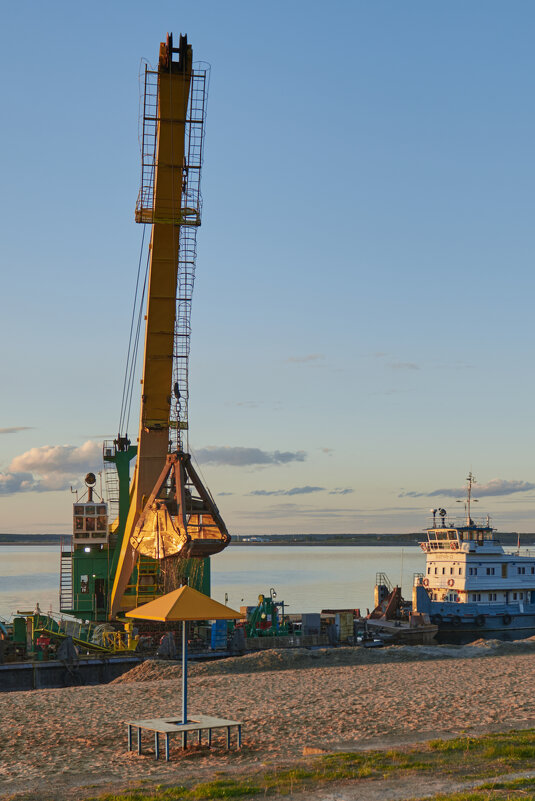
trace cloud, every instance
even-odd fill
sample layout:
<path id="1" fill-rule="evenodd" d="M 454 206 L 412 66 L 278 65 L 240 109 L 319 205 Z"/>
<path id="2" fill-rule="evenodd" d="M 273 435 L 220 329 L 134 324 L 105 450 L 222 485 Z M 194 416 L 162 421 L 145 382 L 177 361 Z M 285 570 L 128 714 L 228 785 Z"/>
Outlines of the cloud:
<path id="1" fill-rule="evenodd" d="M 32 428 L 34 427 L 24 426 L 14 426 L 16 427 L 12 427 L 0 428 L 0 434 L 8 434 L 17 433 L 21 431 L 30 430 L 34 429 Z"/>
<path id="2" fill-rule="evenodd" d="M 255 490 L 250 492 L 249 495 L 256 496 L 290 496 L 307 494 L 325 491 L 325 488 L 321 487 L 307 486 L 302 487 L 297 487 L 287 490 L 274 490 L 270 491 L 266 490 Z"/>
<path id="3" fill-rule="evenodd" d="M 101 445 L 87 440 L 82 446 L 63 445 L 59 446 L 45 446 L 33 448 L 14 458 L 5 473 L 0 473 L 0 494 L 5 495 L 31 491 L 41 492 L 62 490 L 66 489 L 72 484 L 78 483 L 81 473 L 85 473 L 91 470 L 98 471 L 101 465 Z"/>
<path id="4" fill-rule="evenodd" d="M 290 357 L 287 360 L 287 362 L 292 363 L 306 363 L 320 361 L 325 359 L 325 356 L 322 354 L 313 353 L 315 354 L 310 354 L 302 356 Z"/>
<path id="5" fill-rule="evenodd" d="M 474 495 L 481 497 L 488 496 L 493 496 L 508 495 L 521 492 L 526 492 L 535 489 L 535 484 L 523 481 L 513 480 L 492 479 L 486 484 L 476 485 L 474 489 Z M 401 492 L 397 497 L 410 497 L 414 498 L 423 497 L 450 497 L 458 499 L 462 499 L 466 493 L 466 488 L 445 488 L 436 490 L 429 492 L 407 491 Z"/>
<path id="6" fill-rule="evenodd" d="M 11 463 L 9 469 L 16 472 L 21 471 L 35 472 L 39 474 L 60 473 L 69 474 L 82 472 L 99 467 L 102 459 L 102 450 L 99 444 L 88 440 L 81 446 L 62 445 L 58 446 L 45 446 L 34 448 L 14 458 Z"/>
<path id="7" fill-rule="evenodd" d="M 199 463 L 235 466 L 237 467 L 259 465 L 286 464 L 293 461 L 304 462 L 307 454 L 303 451 L 289 452 L 283 452 L 279 451 L 269 452 L 256 448 L 221 446 L 209 446 L 195 451 L 195 457 Z"/>
<path id="8" fill-rule="evenodd" d="M 417 364 L 410 362 L 391 362 L 387 364 L 391 369 L 404 370 L 418 370 L 421 368 Z"/>
<path id="9" fill-rule="evenodd" d="M 0 473 L 0 495 L 5 495 L 34 490 L 37 488 L 35 479 L 31 473 L 9 473 Z"/>
<path id="10" fill-rule="evenodd" d="M 224 491 L 222 492 L 217 493 L 218 498 L 219 497 L 223 497 L 232 496 L 235 494 L 232 492 L 227 492 Z"/>
<path id="11" fill-rule="evenodd" d="M 328 492 L 331 495 L 344 495 L 351 494 L 355 491 L 351 488 L 336 488 Z"/>

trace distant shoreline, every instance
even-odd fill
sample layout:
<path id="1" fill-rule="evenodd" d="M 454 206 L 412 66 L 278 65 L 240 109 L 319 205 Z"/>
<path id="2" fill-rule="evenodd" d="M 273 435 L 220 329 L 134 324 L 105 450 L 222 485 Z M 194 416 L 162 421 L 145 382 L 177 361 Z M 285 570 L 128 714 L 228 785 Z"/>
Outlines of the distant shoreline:
<path id="1" fill-rule="evenodd" d="M 425 532 L 420 533 L 400 534 L 327 535 L 321 538 L 317 535 L 273 535 L 268 540 L 267 536 L 257 539 L 247 537 L 238 539 L 235 535 L 232 539 L 230 546 L 249 546 L 268 547 L 273 546 L 296 547 L 310 546 L 325 547 L 382 547 L 386 546 L 411 547 L 418 546 L 425 538 Z M 59 546 L 62 539 L 67 540 L 67 536 L 55 535 L 22 535 L 0 534 L 0 546 Z M 497 534 L 498 541 L 505 546 L 516 546 L 518 541 L 518 534 L 514 532 L 503 532 Z M 520 548 L 526 548 L 535 547 L 535 533 L 520 535 Z"/>

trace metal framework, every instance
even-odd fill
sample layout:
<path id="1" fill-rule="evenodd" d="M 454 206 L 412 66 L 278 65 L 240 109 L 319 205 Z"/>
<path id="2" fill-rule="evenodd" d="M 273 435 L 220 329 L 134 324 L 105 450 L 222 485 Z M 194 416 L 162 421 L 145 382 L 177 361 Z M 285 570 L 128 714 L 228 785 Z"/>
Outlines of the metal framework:
<path id="1" fill-rule="evenodd" d="M 163 216 L 155 213 L 155 177 L 157 170 L 157 142 L 159 118 L 158 71 L 145 66 L 141 148 L 141 184 L 136 207 L 136 221 L 147 224 L 157 222 L 179 225 L 179 234 L 176 315 L 174 336 L 172 393 L 173 401 L 170 414 L 170 450 L 189 450 L 188 432 L 189 364 L 191 329 L 191 307 L 195 276 L 197 227 L 201 225 L 202 201 L 200 185 L 204 143 L 204 130 L 209 73 L 209 68 L 205 65 L 197 66 L 192 72 L 185 131 L 185 153 L 180 182 L 181 201 L 171 213 Z"/>

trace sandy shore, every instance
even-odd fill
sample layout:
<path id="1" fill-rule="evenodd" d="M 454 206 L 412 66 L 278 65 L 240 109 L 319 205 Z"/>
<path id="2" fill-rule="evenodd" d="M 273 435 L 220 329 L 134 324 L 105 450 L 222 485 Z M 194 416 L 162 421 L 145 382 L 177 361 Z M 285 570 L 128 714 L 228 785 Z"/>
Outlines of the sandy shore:
<path id="1" fill-rule="evenodd" d="M 349 749 L 385 745 L 400 745 L 463 731 L 477 732 L 535 725 L 535 699 L 529 688 L 535 684 L 535 643 L 529 641 L 524 645 L 481 645 L 473 647 L 390 648 L 379 651 L 346 648 L 328 652 L 273 652 L 192 667 L 190 682 L 190 711 L 242 720 L 245 726 L 243 751 L 225 751 L 222 733 L 211 752 L 195 747 L 184 754 L 175 740 L 170 763 L 156 762 L 150 753 L 140 756 L 126 752 L 126 720 L 176 715 L 180 707 L 180 671 L 178 665 L 147 662 L 110 685 L 0 694 L 0 795 L 55 799 L 84 798 L 108 789 L 135 785 L 208 780 L 226 773 L 267 765 L 284 765 L 303 758 L 304 749 Z"/>

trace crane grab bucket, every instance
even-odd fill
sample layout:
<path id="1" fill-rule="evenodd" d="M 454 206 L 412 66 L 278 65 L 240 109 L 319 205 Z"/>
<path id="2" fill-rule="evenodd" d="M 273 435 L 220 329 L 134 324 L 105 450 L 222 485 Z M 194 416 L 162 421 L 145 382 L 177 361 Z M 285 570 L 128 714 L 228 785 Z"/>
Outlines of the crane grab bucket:
<path id="1" fill-rule="evenodd" d="M 191 558 L 203 558 L 219 552 L 224 549 L 231 539 L 215 504 L 192 465 L 190 454 L 178 451 L 167 456 L 165 466 L 135 526 L 130 539 L 130 544 L 137 553 L 159 560 L 172 556 Z"/>

